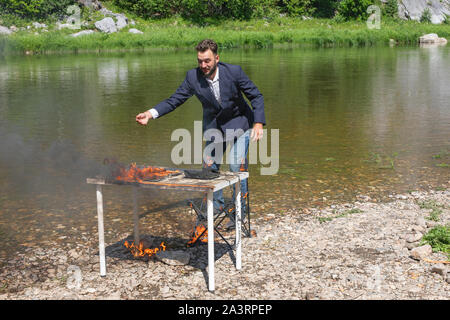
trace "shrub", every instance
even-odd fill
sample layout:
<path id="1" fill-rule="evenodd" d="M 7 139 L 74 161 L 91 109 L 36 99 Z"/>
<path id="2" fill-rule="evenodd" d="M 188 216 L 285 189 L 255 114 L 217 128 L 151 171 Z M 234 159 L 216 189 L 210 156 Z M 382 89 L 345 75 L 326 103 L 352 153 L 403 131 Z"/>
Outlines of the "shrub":
<path id="1" fill-rule="evenodd" d="M 316 8 L 313 5 L 313 0 L 281 0 L 279 4 L 281 11 L 286 13 L 291 16 L 311 16 L 314 12 Z"/>
<path id="2" fill-rule="evenodd" d="M 449 17 L 446 13 L 444 16 L 444 19 L 442 23 L 444 24 L 448 24 L 446 25 L 450 24 L 450 15 Z"/>
<path id="3" fill-rule="evenodd" d="M 339 3 L 335 1 L 325 0 L 314 0 L 313 4 L 315 8 L 315 16 L 321 18 L 330 18 L 334 17 L 338 4 Z"/>
<path id="4" fill-rule="evenodd" d="M 431 23 L 431 12 L 429 8 L 426 8 L 422 13 L 421 17 L 420 18 L 420 22 L 425 23 Z"/>
<path id="5" fill-rule="evenodd" d="M 75 0 L 2 0 L 0 3 L 0 8 L 2 12 L 8 14 L 12 14 L 22 18 L 46 18 L 50 16 L 61 15 L 65 14 L 66 8 L 76 2 Z"/>
<path id="6" fill-rule="evenodd" d="M 220 19 L 225 18 L 232 18 L 240 20 L 247 20 L 255 16 L 257 12 L 261 15 L 265 14 L 270 11 L 262 9 L 263 6 L 272 4 L 275 2 L 271 0 L 181 0 L 180 12 L 183 17 L 197 21 L 202 21 L 208 18 Z M 266 8 L 269 9 L 268 5 Z"/>
<path id="7" fill-rule="evenodd" d="M 389 0 L 384 4 L 383 9 L 383 14 L 389 17 L 398 17 L 398 0 Z"/>
<path id="8" fill-rule="evenodd" d="M 171 16 L 179 5 L 180 0 L 114 0 L 114 3 L 118 6 L 122 8 L 130 11 L 144 18 L 163 18 Z"/>
<path id="9" fill-rule="evenodd" d="M 169 17 L 175 14 L 179 14 L 186 18 L 196 21 L 202 21 L 208 18 L 219 19 L 224 18 L 249 19 L 253 17 L 256 13 L 262 14 L 267 10 L 261 10 L 261 8 L 274 3 L 274 0 L 114 0 L 115 4 L 124 9 L 131 11 L 144 18 L 159 18 Z"/>
<path id="10" fill-rule="evenodd" d="M 370 5 L 374 4 L 374 0 L 342 0 L 339 4 L 337 10 L 339 15 L 343 17 L 346 20 L 350 20 L 354 19 L 359 20 L 366 20 L 370 14 L 367 13 L 367 9 Z"/>

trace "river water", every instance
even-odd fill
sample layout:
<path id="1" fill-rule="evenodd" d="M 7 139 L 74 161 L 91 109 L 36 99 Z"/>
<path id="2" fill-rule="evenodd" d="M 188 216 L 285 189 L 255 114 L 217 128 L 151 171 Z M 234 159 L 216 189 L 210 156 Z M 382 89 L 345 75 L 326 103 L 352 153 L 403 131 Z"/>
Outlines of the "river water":
<path id="1" fill-rule="evenodd" d="M 261 168 L 270 166 L 259 162 L 250 166 L 251 209 L 256 215 L 283 214 L 289 210 L 355 200 L 358 194 L 382 200 L 391 194 L 431 188 L 442 188 L 450 179 L 450 50 L 448 46 L 432 48 L 402 47 L 359 48 L 226 50 L 220 53 L 221 61 L 240 65 L 264 95 L 269 141 L 274 129 L 279 129 L 279 155 L 269 153 L 273 160 L 280 159 L 277 175 L 261 175 Z M 190 50 L 173 51 L 155 50 L 143 53 L 124 53 L 7 57 L 0 60 L 0 239 L 4 245 L 0 252 L 0 259 L 24 248 L 70 241 L 87 243 L 97 231 L 95 186 L 85 184 L 85 177 L 106 158 L 115 158 L 121 162 L 177 167 L 171 162 L 171 152 L 178 141 L 170 141 L 174 129 L 184 128 L 194 133 L 194 121 L 201 120 L 201 105 L 194 96 L 171 114 L 151 122 L 147 127 L 139 126 L 134 119 L 136 114 L 169 97 L 183 80 L 187 70 L 196 67 L 196 53 Z M 186 199 L 203 195 L 146 191 L 139 194 L 142 233 L 160 232 L 188 236 L 194 218 L 187 212 Z M 104 188 L 106 241 L 118 241 L 117 237 L 132 232 L 132 200 L 129 186 Z M 178 165 L 183 168 L 196 166 Z"/>

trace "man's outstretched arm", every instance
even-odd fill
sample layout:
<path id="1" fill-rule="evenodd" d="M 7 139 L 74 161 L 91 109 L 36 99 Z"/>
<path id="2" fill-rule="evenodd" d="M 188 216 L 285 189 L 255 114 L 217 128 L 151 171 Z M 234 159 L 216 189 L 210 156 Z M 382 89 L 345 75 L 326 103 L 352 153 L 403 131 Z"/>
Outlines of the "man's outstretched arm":
<path id="1" fill-rule="evenodd" d="M 172 96 L 156 105 L 155 107 L 142 113 L 140 113 L 136 116 L 136 120 L 139 124 L 143 125 L 147 125 L 148 121 L 153 118 L 159 117 L 168 113 L 174 110 L 183 103 L 189 98 L 193 95 L 193 91 L 187 80 L 187 76 L 186 78 L 176 91 Z"/>

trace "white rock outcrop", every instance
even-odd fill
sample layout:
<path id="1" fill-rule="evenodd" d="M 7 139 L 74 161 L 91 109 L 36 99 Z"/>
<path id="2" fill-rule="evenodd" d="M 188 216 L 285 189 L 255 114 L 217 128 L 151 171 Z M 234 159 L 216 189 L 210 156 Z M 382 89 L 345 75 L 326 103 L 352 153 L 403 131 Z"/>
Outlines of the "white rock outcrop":
<path id="1" fill-rule="evenodd" d="M 431 14 L 431 22 L 434 24 L 441 24 L 445 19 L 445 15 L 450 16 L 450 0 L 402 0 L 397 2 L 399 3 L 398 7 L 399 11 L 398 12 L 400 18 L 405 19 L 409 19 L 419 21 L 424 11 L 428 8 Z"/>

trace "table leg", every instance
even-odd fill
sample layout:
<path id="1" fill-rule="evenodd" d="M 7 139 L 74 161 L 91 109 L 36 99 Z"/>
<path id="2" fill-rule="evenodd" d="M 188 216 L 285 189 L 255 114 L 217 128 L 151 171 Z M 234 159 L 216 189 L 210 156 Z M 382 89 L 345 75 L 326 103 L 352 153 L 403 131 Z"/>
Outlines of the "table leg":
<path id="1" fill-rule="evenodd" d="M 214 266 L 215 261 L 214 248 L 214 225 L 213 202 L 213 191 L 209 191 L 207 195 L 207 211 L 208 229 L 207 227 L 208 233 L 208 265 L 209 287 L 209 291 L 215 291 Z"/>
<path id="2" fill-rule="evenodd" d="M 106 269 L 105 248 L 104 233 L 103 210 L 103 204 L 102 187 L 101 185 L 97 185 L 96 191 L 97 199 L 97 207 L 98 225 L 99 245 L 100 267 L 100 274 L 102 277 L 106 276 Z"/>
<path id="3" fill-rule="evenodd" d="M 235 201 L 236 215 L 235 219 L 236 241 L 235 240 L 236 246 L 236 269 L 239 270 L 241 269 L 241 235 L 242 231 L 241 222 L 241 214 L 242 216 L 241 209 L 241 188 L 240 181 L 238 181 L 235 185 L 235 192 L 236 196 Z"/>
<path id="4" fill-rule="evenodd" d="M 139 225 L 138 203 L 137 198 L 137 194 L 138 192 L 137 187 L 133 187 L 133 210 L 134 230 L 134 242 L 136 246 L 138 246 L 140 242 Z"/>

